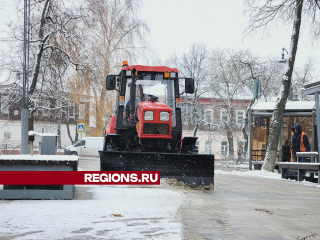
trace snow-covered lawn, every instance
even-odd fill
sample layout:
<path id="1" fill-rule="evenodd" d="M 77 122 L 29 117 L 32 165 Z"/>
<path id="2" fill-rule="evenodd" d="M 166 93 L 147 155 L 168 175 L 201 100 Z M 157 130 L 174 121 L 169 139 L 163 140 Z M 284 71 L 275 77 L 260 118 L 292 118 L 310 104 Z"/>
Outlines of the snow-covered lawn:
<path id="1" fill-rule="evenodd" d="M 81 239 L 97 238 L 118 239 L 132 239 L 136 238 L 155 239 L 180 239 L 182 226 L 175 218 L 177 211 L 184 201 L 184 197 L 182 192 L 174 191 L 161 186 L 150 187 L 102 186 L 94 186 L 76 186 L 76 188 L 86 188 L 92 194 L 92 198 L 87 200 L 35 200 L 37 201 L 21 200 L 12 201 L 4 200 L 0 200 L 0 207 L 1 211 L 0 216 L 0 238 L 10 237 L 18 237 L 18 239 L 60 239 L 64 238 Z"/>

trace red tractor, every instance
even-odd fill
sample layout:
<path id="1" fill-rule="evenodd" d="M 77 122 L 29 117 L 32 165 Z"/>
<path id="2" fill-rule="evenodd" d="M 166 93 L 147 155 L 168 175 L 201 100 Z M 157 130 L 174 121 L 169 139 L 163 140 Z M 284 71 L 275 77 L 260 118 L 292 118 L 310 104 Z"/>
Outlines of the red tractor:
<path id="1" fill-rule="evenodd" d="M 106 86 L 107 90 L 116 90 L 118 93 L 116 107 L 116 115 L 111 116 L 106 132 L 103 151 L 99 151 L 101 171 L 160 171 L 160 177 L 174 178 L 185 183 L 193 187 L 202 185 L 206 186 L 213 184 L 214 174 L 214 155 L 199 155 L 196 146 L 197 137 L 182 137 L 181 101 L 179 89 L 178 69 L 174 68 L 170 68 L 163 66 L 148 66 L 136 65 L 130 66 L 124 61 L 122 71 L 117 75 L 108 75 L 106 81 Z M 190 78 L 186 78 L 184 83 L 185 87 L 184 93 L 194 94 L 194 80 Z"/>

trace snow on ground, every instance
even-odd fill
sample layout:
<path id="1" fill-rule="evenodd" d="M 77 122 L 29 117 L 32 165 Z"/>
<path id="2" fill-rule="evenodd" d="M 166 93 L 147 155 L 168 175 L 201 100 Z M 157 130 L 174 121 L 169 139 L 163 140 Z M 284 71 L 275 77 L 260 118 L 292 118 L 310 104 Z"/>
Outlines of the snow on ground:
<path id="1" fill-rule="evenodd" d="M 297 180 L 283 179 L 281 178 L 281 174 L 276 171 L 275 172 L 271 172 L 263 170 L 255 170 L 249 171 L 251 170 L 243 171 L 238 171 L 234 170 L 230 172 L 230 171 L 215 170 L 215 175 L 234 175 L 238 176 L 255 177 L 260 177 L 265 178 L 278 180 L 285 181 L 296 182 L 303 185 L 307 186 L 311 186 L 315 187 L 320 188 L 320 185 L 316 183 L 311 182 L 304 180 L 301 182 L 295 181 Z"/>
<path id="2" fill-rule="evenodd" d="M 96 238 L 115 239 L 182 239 L 182 225 L 177 217 L 179 208 L 187 201 L 185 193 L 186 187 L 173 186 L 167 183 L 165 179 L 161 179 L 161 186 L 111 186 L 95 185 L 87 186 L 76 185 L 77 192 L 87 192 L 92 195 L 88 197 L 81 197 L 71 200 L 0 200 L 0 239 L 88 239 Z M 276 180 L 296 182 L 298 184 L 320 187 L 319 184 L 310 183 L 305 181 L 300 183 L 295 181 L 281 179 L 280 174 L 257 170 L 249 171 L 245 165 L 237 165 L 236 170 L 228 171 L 216 170 L 214 175 L 236 175 L 246 177 L 262 177 Z M 87 161 L 87 167 L 96 162 L 94 161 Z"/>
<path id="3" fill-rule="evenodd" d="M 228 172 L 220 170 L 215 170 L 215 175 L 232 175 L 245 176 L 256 177 L 260 177 L 272 179 L 281 179 L 281 175 L 278 173 L 274 172 L 270 172 L 263 170 L 255 170 L 249 171 L 251 170 L 245 171 L 238 171 L 234 170 L 230 172 Z"/>
<path id="4" fill-rule="evenodd" d="M 177 211 L 184 201 L 183 193 L 166 189 L 164 185 L 154 187 L 126 186 L 99 186 L 91 185 L 88 191 L 92 194 L 92 198 L 88 200 L 42 200 L 38 201 L 20 200 L 11 201 L 5 200 L 0 200 L 1 215 L 0 228 L 0 238 L 11 237 L 18 237 L 18 239 L 60 239 L 64 238 L 81 239 L 97 238 L 118 239 L 150 238 L 151 239 L 181 239 L 181 233 L 182 225 L 175 218 Z M 84 186 L 76 186 L 76 188 L 84 188 Z M 89 187 L 85 185 L 85 190 Z"/>

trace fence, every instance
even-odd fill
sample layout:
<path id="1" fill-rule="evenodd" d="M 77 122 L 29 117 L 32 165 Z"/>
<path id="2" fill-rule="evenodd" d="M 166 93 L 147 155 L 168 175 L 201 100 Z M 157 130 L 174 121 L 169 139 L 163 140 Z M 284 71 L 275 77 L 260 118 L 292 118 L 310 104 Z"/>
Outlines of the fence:
<path id="1" fill-rule="evenodd" d="M 18 142 L 0 141 L 0 155 L 8 155 L 12 154 L 13 155 L 17 154 L 21 154 L 21 144 L 22 143 Z M 62 142 L 61 145 L 61 149 L 58 149 L 59 154 L 63 153 L 65 147 L 71 145 L 71 143 L 69 142 Z M 34 154 L 38 154 L 39 150 L 38 147 L 40 147 L 36 144 L 35 143 L 34 150 Z"/>
<path id="2" fill-rule="evenodd" d="M 215 155 L 215 159 L 217 160 L 221 159 L 223 161 L 227 161 L 227 159 L 229 155 L 230 154 L 225 151 L 214 151 L 210 150 L 209 153 L 206 151 L 199 151 L 199 154 L 211 154 Z M 247 161 L 248 161 L 249 154 L 247 152 L 246 154 L 242 154 L 242 158 L 244 162 Z M 235 152 L 234 156 L 235 160 L 239 157 L 237 155 Z"/>
<path id="3" fill-rule="evenodd" d="M 0 142 L 0 155 L 20 154 L 21 154 L 21 146 L 20 142 Z"/>

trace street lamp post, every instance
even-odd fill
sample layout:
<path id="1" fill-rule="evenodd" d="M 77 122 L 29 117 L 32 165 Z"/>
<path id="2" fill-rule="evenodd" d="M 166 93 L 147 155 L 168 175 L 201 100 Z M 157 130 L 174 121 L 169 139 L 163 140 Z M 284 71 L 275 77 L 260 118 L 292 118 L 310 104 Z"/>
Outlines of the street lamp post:
<path id="1" fill-rule="evenodd" d="M 284 59 L 284 52 L 286 52 L 288 56 L 288 52 L 283 46 L 282 50 L 281 59 L 280 58 L 279 63 L 284 64 L 286 64 L 287 60 L 288 59 Z M 289 91 L 288 100 L 292 100 L 293 96 L 292 97 L 293 93 L 293 87 L 291 83 Z M 295 97 L 295 101 L 297 101 L 296 99 Z"/>
<path id="2" fill-rule="evenodd" d="M 23 56 L 23 96 L 22 100 L 21 121 L 21 154 L 27 154 L 28 152 L 28 121 L 29 117 L 28 106 L 28 82 L 29 55 L 29 33 L 30 27 L 29 29 L 30 17 L 30 0 L 24 0 L 24 35 Z"/>
<path id="3" fill-rule="evenodd" d="M 288 51 L 284 48 L 282 48 L 282 57 L 280 61 L 279 59 L 279 63 L 286 63 L 286 60 L 284 58 L 284 52 L 285 50 L 288 56 Z"/>

